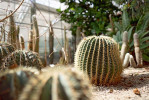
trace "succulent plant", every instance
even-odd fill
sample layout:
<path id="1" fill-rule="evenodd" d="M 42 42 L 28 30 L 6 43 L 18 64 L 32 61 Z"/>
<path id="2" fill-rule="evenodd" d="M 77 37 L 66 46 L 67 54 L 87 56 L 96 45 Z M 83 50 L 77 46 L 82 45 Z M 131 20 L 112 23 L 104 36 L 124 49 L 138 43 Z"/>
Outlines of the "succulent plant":
<path id="1" fill-rule="evenodd" d="M 37 53 L 30 51 L 21 50 L 17 50 L 13 52 L 8 56 L 6 57 L 8 58 L 4 59 L 2 67 L 2 69 L 10 69 L 15 68 L 22 65 L 24 66 L 35 67 L 40 70 L 43 66 L 39 57 Z"/>
<path id="2" fill-rule="evenodd" d="M 39 33 L 38 24 L 37 20 L 36 15 L 34 15 L 32 16 L 33 26 L 33 51 L 39 53 Z"/>
<path id="3" fill-rule="evenodd" d="M 14 51 L 15 51 L 15 49 L 11 44 L 3 42 L 1 42 L 0 45 L 0 67 L 1 65 L 2 59 L 3 59 L 8 55 Z"/>
<path id="4" fill-rule="evenodd" d="M 21 44 L 21 50 L 24 50 L 25 48 L 25 42 L 23 37 L 22 36 L 20 37 L 21 41 L 20 46 Z"/>
<path id="5" fill-rule="evenodd" d="M 123 41 L 121 49 L 120 59 L 121 59 L 123 63 L 125 56 L 127 52 L 128 44 L 128 32 L 126 30 L 123 34 L 123 38 L 122 41 Z"/>
<path id="6" fill-rule="evenodd" d="M 77 71 L 67 68 L 66 69 L 62 68 L 49 68 L 51 69 L 46 69 L 46 71 L 38 76 L 37 77 L 39 78 L 31 78 L 31 79 L 26 86 L 23 91 L 21 95 L 20 96 L 19 100 L 90 100 L 91 94 L 90 88 L 89 81 L 85 80 L 82 78 L 82 74 Z"/>
<path id="7" fill-rule="evenodd" d="M 17 43 L 16 45 L 17 39 L 17 33 L 18 35 L 15 22 L 14 17 L 13 15 L 9 17 L 9 29 L 8 38 L 7 38 L 9 43 L 11 43 L 16 49 L 17 45 L 16 47 Z"/>
<path id="8" fill-rule="evenodd" d="M 119 80 L 120 82 L 120 76 L 122 72 L 123 68 L 122 67 L 122 61 L 121 61 L 119 52 L 118 45 L 111 37 L 103 36 L 90 36 L 85 38 L 80 42 L 80 43 L 77 48 L 77 50 L 75 56 L 75 67 L 81 70 L 88 75 L 92 83 L 96 85 L 105 85 L 116 84 Z"/>
<path id="9" fill-rule="evenodd" d="M 139 37 L 137 33 L 136 32 L 133 36 L 134 40 L 134 44 L 135 54 L 137 65 L 138 67 L 142 67 L 143 66 L 142 53 L 139 46 L 140 46 L 139 41 Z"/>
<path id="10" fill-rule="evenodd" d="M 29 68 L 24 68 L 20 67 L 20 68 L 12 70 L 8 70 L 4 72 L 0 73 L 0 100 L 17 100 L 19 95 L 24 87 L 28 81 L 30 77 L 37 77 L 34 75 L 39 73 L 37 69 Z"/>

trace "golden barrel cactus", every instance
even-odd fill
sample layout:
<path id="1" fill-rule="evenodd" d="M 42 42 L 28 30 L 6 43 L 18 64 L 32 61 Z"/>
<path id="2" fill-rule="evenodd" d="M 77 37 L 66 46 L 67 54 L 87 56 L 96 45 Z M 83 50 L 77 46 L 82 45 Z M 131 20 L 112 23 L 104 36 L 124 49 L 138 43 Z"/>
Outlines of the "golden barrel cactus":
<path id="1" fill-rule="evenodd" d="M 29 82 L 24 89 L 24 90 L 20 96 L 19 100 L 90 100 L 91 96 L 91 94 L 89 82 L 88 80 L 82 78 L 82 74 L 77 71 L 70 69 L 65 68 L 67 69 L 60 67 L 62 68 L 54 68 L 44 69 L 47 70 L 38 76 L 38 78 L 32 78 Z"/>
<path id="2" fill-rule="evenodd" d="M 39 74 L 39 71 L 37 69 L 31 68 L 27 68 L 19 67 L 19 68 L 12 70 L 7 70 L 3 72 L 0 73 L 0 100 L 18 100 L 19 95 L 23 89 L 24 87 L 27 83 L 31 76 L 32 77 L 36 77 L 36 74 Z"/>
<path id="3" fill-rule="evenodd" d="M 77 48 L 77 50 L 75 56 L 75 67 L 81 70 L 88 75 L 92 83 L 96 85 L 104 85 L 115 84 L 120 81 L 120 76 L 122 72 L 123 68 L 122 67 L 122 63 L 120 57 L 118 45 L 111 37 L 103 36 L 90 36 L 85 38 L 80 42 L 80 43 Z"/>
<path id="4" fill-rule="evenodd" d="M 1 68 L 4 69 L 11 69 L 21 66 L 21 65 L 31 67 L 35 67 L 40 70 L 42 68 L 43 68 L 42 62 L 41 61 L 37 53 L 30 51 L 21 50 L 17 50 L 13 52 L 9 55 L 3 60 L 3 63 Z"/>

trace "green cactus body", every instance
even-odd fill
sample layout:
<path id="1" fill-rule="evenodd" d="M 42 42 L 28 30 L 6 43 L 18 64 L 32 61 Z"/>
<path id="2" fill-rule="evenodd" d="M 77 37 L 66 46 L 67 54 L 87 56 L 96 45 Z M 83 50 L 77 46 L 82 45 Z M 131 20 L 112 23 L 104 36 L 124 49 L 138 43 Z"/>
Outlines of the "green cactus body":
<path id="1" fill-rule="evenodd" d="M 3 66 L 2 64 L 3 69 L 12 69 L 17 67 L 21 65 L 25 66 L 34 67 L 35 67 L 40 70 L 43 66 L 39 57 L 37 53 L 30 51 L 18 50 L 13 52 L 8 56 L 7 57 L 3 62 Z"/>
<path id="2" fill-rule="evenodd" d="M 89 82 L 88 80 L 84 80 L 82 77 L 82 73 L 81 75 L 78 71 L 71 70 L 73 69 L 55 68 L 49 68 L 51 69 L 46 69 L 46 72 L 45 72 L 40 75 L 39 75 L 37 79 L 36 78 L 32 78 L 28 83 L 24 89 L 24 90 L 20 96 L 19 100 L 90 100 L 91 94 Z"/>
<path id="3" fill-rule="evenodd" d="M 30 77 L 36 77 L 35 74 L 39 74 L 39 73 L 37 69 L 29 68 L 24 68 L 20 67 L 20 68 L 12 70 L 8 70 L 4 72 L 0 73 L 0 100 L 17 100 L 19 95 L 24 87 L 28 81 Z"/>
<path id="4" fill-rule="evenodd" d="M 80 43 L 77 48 L 77 50 L 75 56 L 75 67 L 81 70 L 87 74 L 88 74 L 89 77 L 92 83 L 96 85 L 105 85 L 116 84 L 120 79 L 120 74 L 121 74 L 123 69 L 122 67 L 122 63 L 120 59 L 118 47 L 118 45 L 112 38 L 105 36 L 91 36 L 84 38 Z"/>
<path id="5" fill-rule="evenodd" d="M 10 44 L 3 42 L 1 42 L 0 45 L 0 68 L 2 65 L 2 63 L 1 63 L 4 58 L 14 51 L 15 51 L 15 48 Z"/>

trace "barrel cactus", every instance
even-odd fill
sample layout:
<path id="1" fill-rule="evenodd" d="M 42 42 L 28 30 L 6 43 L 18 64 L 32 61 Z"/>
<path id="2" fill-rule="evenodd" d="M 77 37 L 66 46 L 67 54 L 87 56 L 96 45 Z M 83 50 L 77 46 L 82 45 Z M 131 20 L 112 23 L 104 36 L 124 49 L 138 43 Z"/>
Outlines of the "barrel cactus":
<path id="1" fill-rule="evenodd" d="M 1 42 L 0 45 L 0 61 L 1 63 L 2 61 L 2 59 L 3 59 L 8 55 L 14 51 L 15 49 L 11 44 L 3 42 Z M 0 62 L 0 67 L 1 65 L 1 64 Z"/>
<path id="2" fill-rule="evenodd" d="M 24 66 L 35 67 L 40 70 L 43 66 L 39 57 L 37 53 L 30 51 L 21 50 L 17 50 L 13 52 L 8 56 L 6 57 L 8 58 L 4 59 L 2 67 L 2 69 L 12 69 L 22 65 Z"/>
<path id="3" fill-rule="evenodd" d="M 84 38 L 80 43 L 77 48 L 77 50 L 75 56 L 75 67 L 81 70 L 86 73 L 89 77 L 92 83 L 96 85 L 105 85 L 116 84 L 118 81 L 119 83 L 121 73 L 122 73 L 123 68 L 122 67 L 122 63 L 120 57 L 118 46 L 118 45 L 111 37 L 103 36 L 91 36 Z"/>
<path id="4" fill-rule="evenodd" d="M 17 100 L 19 96 L 19 95 L 24 87 L 28 81 L 30 77 L 35 77 L 37 76 L 35 75 L 39 73 L 37 69 L 29 68 L 23 68 L 22 67 L 12 70 L 8 70 L 4 72 L 0 73 L 0 100 Z"/>
<path id="5" fill-rule="evenodd" d="M 26 86 L 23 91 L 21 95 L 20 96 L 19 100 L 90 100 L 91 93 L 89 84 L 88 83 L 89 81 L 83 79 L 81 74 L 78 72 L 71 69 L 55 68 L 49 68 L 51 69 L 46 69 L 46 72 L 43 73 L 36 77 L 39 77 L 37 78 L 31 78 L 31 79 Z"/>

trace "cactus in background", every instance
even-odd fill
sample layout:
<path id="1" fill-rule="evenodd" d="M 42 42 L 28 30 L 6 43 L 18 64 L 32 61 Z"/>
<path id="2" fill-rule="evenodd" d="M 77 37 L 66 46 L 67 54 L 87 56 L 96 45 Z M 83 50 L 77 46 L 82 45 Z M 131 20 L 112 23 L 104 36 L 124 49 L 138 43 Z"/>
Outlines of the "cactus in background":
<path id="1" fill-rule="evenodd" d="M 53 27 L 51 21 L 50 22 L 49 28 L 50 26 L 49 31 L 49 56 L 50 54 L 49 59 L 49 64 L 53 64 L 54 54 L 53 50 L 54 46 L 54 34 Z"/>
<path id="2" fill-rule="evenodd" d="M 0 73 L 0 100 L 17 100 L 19 95 L 23 89 L 24 87 L 27 83 L 30 77 L 37 77 L 34 75 L 39 73 L 37 69 L 29 68 L 24 68 L 20 67 L 20 68 L 12 70 L 8 70 L 4 72 Z"/>
<path id="3" fill-rule="evenodd" d="M 122 45 L 120 57 L 122 62 L 123 63 L 126 52 L 127 54 L 128 42 L 128 32 L 126 30 L 123 34 L 123 44 Z"/>
<path id="4" fill-rule="evenodd" d="M 77 47 L 80 42 L 81 40 L 81 31 L 80 27 L 77 27 L 76 34 L 76 45 Z"/>
<path id="5" fill-rule="evenodd" d="M 66 27 L 64 25 L 64 40 L 65 40 L 64 44 L 64 48 L 65 56 L 64 54 L 66 63 L 67 65 L 69 62 L 69 57 L 68 52 L 69 44 L 68 40 L 69 41 L 66 35 Z"/>
<path id="6" fill-rule="evenodd" d="M 61 49 L 59 52 L 59 64 L 61 65 L 65 65 L 66 63 L 64 55 L 64 53 Z"/>
<path id="7" fill-rule="evenodd" d="M 0 41 L 1 43 L 4 33 L 3 26 L 1 26 L 1 30 Z"/>
<path id="8" fill-rule="evenodd" d="M 0 66 L 2 66 L 2 61 L 3 59 L 14 51 L 15 51 L 15 48 L 10 44 L 3 42 L 1 42 L 0 45 Z"/>
<path id="9" fill-rule="evenodd" d="M 33 51 L 33 31 L 31 29 L 29 36 L 28 49 L 29 51 Z"/>
<path id="10" fill-rule="evenodd" d="M 21 36 L 21 45 L 20 43 L 21 47 L 21 50 L 24 50 L 25 48 L 24 38 Z"/>
<path id="11" fill-rule="evenodd" d="M 125 68 L 127 68 L 129 64 L 130 60 L 130 54 L 128 53 L 126 53 L 122 66 Z"/>
<path id="12" fill-rule="evenodd" d="M 35 15 L 32 16 L 33 26 L 33 32 L 34 36 L 33 34 L 34 38 L 33 38 L 35 43 L 34 43 L 33 47 L 34 46 L 33 48 L 35 49 L 32 51 L 39 53 L 39 33 L 37 20 Z"/>
<path id="13" fill-rule="evenodd" d="M 17 49 L 20 49 L 20 43 L 19 39 L 20 27 L 18 25 L 16 28 L 16 45 Z"/>
<path id="14" fill-rule="evenodd" d="M 136 63 L 132 55 L 130 55 L 129 62 L 130 62 L 130 66 L 135 67 L 133 68 L 137 67 Z"/>
<path id="15" fill-rule="evenodd" d="M 25 51 L 19 50 L 13 52 L 8 56 L 6 57 L 8 58 L 4 59 L 2 67 L 2 69 L 12 69 L 22 65 L 25 66 L 31 67 L 35 67 L 40 70 L 43 66 L 39 57 L 37 53 L 29 51 Z"/>
<path id="16" fill-rule="evenodd" d="M 13 15 L 9 17 L 9 22 L 10 22 L 9 26 L 9 30 L 10 30 L 8 34 L 8 38 L 9 36 L 8 40 L 16 49 L 16 35 L 17 37 L 16 31 L 16 27 Z"/>
<path id="17" fill-rule="evenodd" d="M 5 43 L 5 34 L 6 36 L 5 31 L 5 26 L 4 23 L 1 27 L 1 32 L 0 41 L 2 41 L 2 38 Z"/>
<path id="18" fill-rule="evenodd" d="M 137 33 L 135 33 L 133 37 L 134 39 L 134 43 L 135 51 L 135 55 L 138 68 L 139 67 L 143 66 L 142 55 L 142 54 L 139 47 L 139 38 Z"/>
<path id="19" fill-rule="evenodd" d="M 110 13 L 109 17 L 111 28 L 111 32 L 115 32 L 115 30 L 114 23 L 112 19 L 112 15 Z"/>
<path id="20" fill-rule="evenodd" d="M 46 69 L 46 71 L 38 76 L 36 77 L 38 78 L 32 78 L 28 83 L 24 89 L 21 95 L 20 96 L 19 100 L 90 100 L 91 96 L 90 85 L 89 86 L 89 81 L 82 78 L 82 74 L 77 71 L 71 69 L 63 68 L 48 68 L 50 69 Z"/>
<path id="21" fill-rule="evenodd" d="M 98 85 L 103 85 L 116 84 L 119 80 L 120 82 L 120 76 L 122 72 L 123 69 L 122 64 L 120 57 L 118 48 L 118 44 L 111 38 L 106 36 L 90 36 L 83 39 L 78 46 L 75 56 L 75 67 L 79 69 L 88 74 L 89 77 L 93 84 Z"/>

